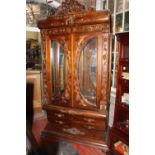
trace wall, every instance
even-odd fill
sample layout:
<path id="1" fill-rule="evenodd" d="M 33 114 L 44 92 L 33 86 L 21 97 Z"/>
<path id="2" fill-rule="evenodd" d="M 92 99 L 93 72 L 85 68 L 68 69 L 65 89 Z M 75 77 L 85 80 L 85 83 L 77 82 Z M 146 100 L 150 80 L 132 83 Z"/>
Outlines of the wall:
<path id="1" fill-rule="evenodd" d="M 38 40 L 38 32 L 26 32 L 26 39 L 33 39 Z"/>

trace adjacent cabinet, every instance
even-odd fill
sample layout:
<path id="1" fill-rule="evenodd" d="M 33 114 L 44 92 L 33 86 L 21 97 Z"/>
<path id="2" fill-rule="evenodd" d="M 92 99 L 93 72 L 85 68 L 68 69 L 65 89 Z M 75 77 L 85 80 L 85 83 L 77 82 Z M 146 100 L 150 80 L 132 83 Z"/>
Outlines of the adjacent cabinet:
<path id="1" fill-rule="evenodd" d="M 43 70 L 44 102 L 43 107 L 47 112 L 48 123 L 43 132 L 43 139 L 51 141 L 54 139 L 63 139 L 96 147 L 101 148 L 106 152 L 109 150 L 106 141 L 107 119 L 110 90 L 111 56 L 110 49 L 111 42 L 110 23 L 110 16 L 108 11 L 103 11 L 97 12 L 91 8 L 86 8 L 75 0 L 65 0 L 55 13 L 56 14 L 50 16 L 45 19 L 38 22 L 38 26 L 41 30 L 42 42 Z"/>
<path id="2" fill-rule="evenodd" d="M 117 34 L 118 50 L 119 57 L 118 59 L 117 68 L 118 66 L 117 80 L 116 99 L 115 108 L 114 123 L 110 133 L 110 139 L 109 148 L 110 146 L 111 155 L 128 155 L 129 153 L 129 33 L 119 33 L 121 34 Z"/>

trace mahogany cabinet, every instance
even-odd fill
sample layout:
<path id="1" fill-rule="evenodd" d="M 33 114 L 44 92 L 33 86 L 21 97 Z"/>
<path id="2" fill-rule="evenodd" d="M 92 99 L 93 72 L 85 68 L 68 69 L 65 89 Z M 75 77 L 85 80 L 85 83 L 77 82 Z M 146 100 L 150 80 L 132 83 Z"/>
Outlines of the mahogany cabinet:
<path id="1" fill-rule="evenodd" d="M 110 15 L 108 11 L 101 11 L 97 12 L 91 8 L 87 8 L 74 0 L 66 0 L 57 10 L 54 15 L 51 15 L 45 19 L 38 21 L 38 26 L 41 30 L 42 44 L 42 55 L 43 79 L 44 99 L 43 107 L 47 112 L 48 123 L 43 132 L 43 138 L 50 141 L 54 138 L 59 139 L 63 139 L 96 147 L 101 148 L 106 152 L 109 150 L 105 140 L 106 136 L 108 112 L 108 108 L 110 92 L 111 56 L 110 50 L 111 46 L 110 19 Z"/>
<path id="2" fill-rule="evenodd" d="M 110 137 L 109 146 L 111 153 L 111 155 L 117 154 L 118 155 L 124 155 L 124 154 L 128 155 L 129 153 L 129 34 L 128 32 L 126 33 L 119 33 L 116 35 L 117 39 L 118 54 L 117 71 L 118 69 L 117 75 L 116 94 L 115 110 L 114 119 L 114 123 L 112 128 L 110 132 Z"/>

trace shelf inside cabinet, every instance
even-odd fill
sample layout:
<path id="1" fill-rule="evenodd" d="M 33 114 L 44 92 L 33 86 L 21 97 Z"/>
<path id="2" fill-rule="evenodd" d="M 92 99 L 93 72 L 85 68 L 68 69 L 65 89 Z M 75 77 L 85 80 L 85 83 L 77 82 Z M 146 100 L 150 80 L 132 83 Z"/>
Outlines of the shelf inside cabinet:
<path id="1" fill-rule="evenodd" d="M 121 140 L 121 141 L 129 146 L 129 134 L 127 134 L 118 129 L 114 127 L 114 128 L 111 129 L 110 134 L 111 138 L 111 142 L 109 143 L 113 144 L 119 140 Z"/>
<path id="2" fill-rule="evenodd" d="M 121 58 L 119 62 L 122 64 L 124 64 L 128 65 L 129 63 L 129 58 Z"/>
<path id="3" fill-rule="evenodd" d="M 114 126 L 115 128 L 126 134 L 130 133 L 129 132 L 129 128 L 122 127 L 121 122 L 117 122 Z"/>
<path id="4" fill-rule="evenodd" d="M 129 61 L 126 57 L 126 59 L 120 59 L 119 64 L 119 69 L 120 67 L 122 74 L 124 72 L 129 74 Z"/>
<path id="5" fill-rule="evenodd" d="M 121 89 L 121 93 L 129 93 L 129 80 L 124 79 L 120 78 L 119 78 L 117 82 L 118 87 L 122 88 Z M 120 95 L 121 95 L 121 94 L 120 93 Z"/>
<path id="6" fill-rule="evenodd" d="M 128 142 L 129 138 L 129 135 L 125 134 L 119 130 L 114 128 L 112 128 L 110 132 L 110 140 L 111 138 L 110 145 L 110 149 L 111 155 L 124 155 L 124 153 L 122 152 L 126 152 L 127 155 L 129 153 L 128 149 L 129 151 L 129 140 Z M 125 147 L 125 151 L 121 151 L 121 150 Z M 122 148 L 121 146 L 122 146 L 123 146 Z M 120 146 L 121 148 L 120 150 Z"/>
<path id="7" fill-rule="evenodd" d="M 129 112 L 129 105 L 128 105 L 125 103 L 122 102 L 118 104 L 119 108 L 120 108 L 126 111 L 127 112 Z"/>
<path id="8" fill-rule="evenodd" d="M 128 85 L 129 85 L 129 80 L 127 79 L 125 79 L 121 77 L 120 79 L 119 77 L 119 81 L 121 84 Z"/>

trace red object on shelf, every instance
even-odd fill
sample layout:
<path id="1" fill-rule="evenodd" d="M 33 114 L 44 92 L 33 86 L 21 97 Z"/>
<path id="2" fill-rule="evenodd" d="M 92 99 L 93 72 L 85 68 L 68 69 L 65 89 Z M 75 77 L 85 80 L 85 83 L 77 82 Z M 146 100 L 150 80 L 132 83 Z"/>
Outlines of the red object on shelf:
<path id="1" fill-rule="evenodd" d="M 127 155 L 129 151 L 129 147 L 127 145 L 120 141 L 116 142 L 114 145 L 114 149 L 119 152 L 119 153 L 123 155 Z"/>

